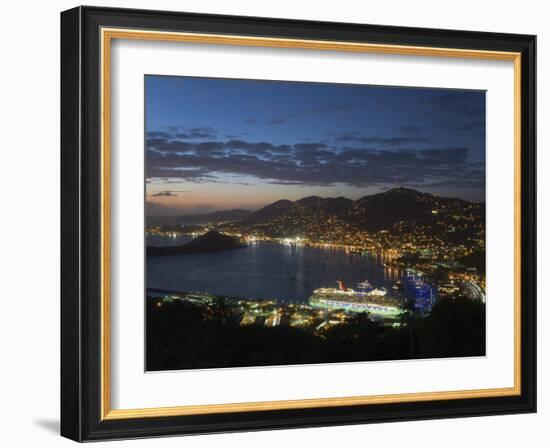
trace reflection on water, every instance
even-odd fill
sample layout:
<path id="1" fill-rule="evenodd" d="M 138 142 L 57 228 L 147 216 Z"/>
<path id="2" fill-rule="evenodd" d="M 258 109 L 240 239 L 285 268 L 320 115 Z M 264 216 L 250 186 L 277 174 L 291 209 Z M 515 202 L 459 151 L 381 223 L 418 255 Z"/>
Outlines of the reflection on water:
<path id="1" fill-rule="evenodd" d="M 174 246 L 183 245 L 191 241 L 193 237 L 187 236 L 178 236 L 168 237 L 156 235 L 147 235 L 146 239 L 147 243 L 147 246 L 155 246 L 159 247 Z"/>
<path id="2" fill-rule="evenodd" d="M 336 287 L 336 279 L 342 279 L 347 287 L 355 288 L 357 283 L 368 279 L 373 286 L 390 288 L 398 277 L 398 271 L 385 268 L 382 264 L 383 258 L 378 255 L 363 255 L 332 248 L 317 248 L 268 242 L 251 243 L 246 248 L 217 253 L 159 257 L 148 257 L 146 264 L 147 288 L 157 288 L 181 291 L 205 292 L 216 295 L 240 296 L 255 299 L 276 299 L 283 302 L 306 302 L 314 289 L 322 287 Z M 160 241 L 154 242 L 148 239 L 148 245 L 160 245 Z"/>

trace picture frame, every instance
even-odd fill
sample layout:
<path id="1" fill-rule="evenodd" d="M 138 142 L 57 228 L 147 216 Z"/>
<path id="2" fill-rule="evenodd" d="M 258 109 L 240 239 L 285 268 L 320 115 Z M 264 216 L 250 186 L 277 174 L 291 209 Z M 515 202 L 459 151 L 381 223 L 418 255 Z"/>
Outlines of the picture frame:
<path id="1" fill-rule="evenodd" d="M 322 426 L 536 412 L 536 63 L 536 37 L 525 35 L 290 20 L 92 7 L 78 7 L 61 13 L 61 435 L 79 442 L 83 441 Z M 111 44 L 117 40 L 183 43 L 218 46 L 231 45 L 258 50 L 267 48 L 359 54 L 399 55 L 474 60 L 507 61 L 513 63 L 514 81 L 509 93 L 514 99 L 514 167 L 514 198 L 507 198 L 514 207 L 514 251 L 513 386 L 464 390 L 330 397 L 289 400 L 248 401 L 214 404 L 115 409 L 110 405 L 113 391 L 111 372 L 111 286 L 116 280 L 110 269 L 110 250 L 116 235 L 111 232 L 111 185 L 116 172 L 111 169 L 111 140 L 114 133 L 111 127 Z"/>

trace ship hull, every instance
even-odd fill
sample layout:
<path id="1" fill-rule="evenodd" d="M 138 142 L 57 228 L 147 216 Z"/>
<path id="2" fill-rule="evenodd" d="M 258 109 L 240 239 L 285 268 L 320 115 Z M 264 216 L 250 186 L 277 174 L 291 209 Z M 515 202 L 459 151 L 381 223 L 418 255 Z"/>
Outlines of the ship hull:
<path id="1" fill-rule="evenodd" d="M 384 305 L 368 302 L 352 302 L 343 300 L 322 298 L 323 299 L 312 297 L 309 302 L 310 306 L 321 309 L 336 310 L 343 310 L 358 313 L 367 312 L 374 315 L 378 315 L 382 317 L 396 317 L 402 314 L 403 310 L 398 307 Z"/>

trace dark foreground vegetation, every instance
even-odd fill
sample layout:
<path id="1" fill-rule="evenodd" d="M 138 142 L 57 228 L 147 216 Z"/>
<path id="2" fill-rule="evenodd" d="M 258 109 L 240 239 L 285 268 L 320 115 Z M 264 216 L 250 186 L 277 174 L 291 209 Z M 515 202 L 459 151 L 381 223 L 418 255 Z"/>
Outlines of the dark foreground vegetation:
<path id="1" fill-rule="evenodd" d="M 147 298 L 147 370 L 166 370 L 341 362 L 390 360 L 422 358 L 477 356 L 485 354 L 485 307 L 482 303 L 463 298 L 440 300 L 427 318 L 407 314 L 403 316 L 400 327 L 386 326 L 370 320 L 364 313 L 353 315 L 346 324 L 335 326 L 320 333 L 312 329 L 296 328 L 289 326 L 266 327 L 257 325 L 239 326 L 239 319 L 222 299 L 209 307 L 203 307 L 177 300 L 170 302 L 160 302 L 156 299 Z"/>

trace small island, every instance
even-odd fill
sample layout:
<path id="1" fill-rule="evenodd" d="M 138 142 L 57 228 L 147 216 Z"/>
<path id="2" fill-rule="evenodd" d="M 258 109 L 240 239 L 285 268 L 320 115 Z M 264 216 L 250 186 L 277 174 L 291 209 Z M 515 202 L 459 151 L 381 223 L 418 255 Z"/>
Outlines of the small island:
<path id="1" fill-rule="evenodd" d="M 147 247 L 147 256 L 160 256 L 181 255 L 205 253 L 219 252 L 247 247 L 245 243 L 240 242 L 237 238 L 214 231 L 209 231 L 206 233 L 198 237 L 185 245 L 164 247 L 150 246 Z"/>

